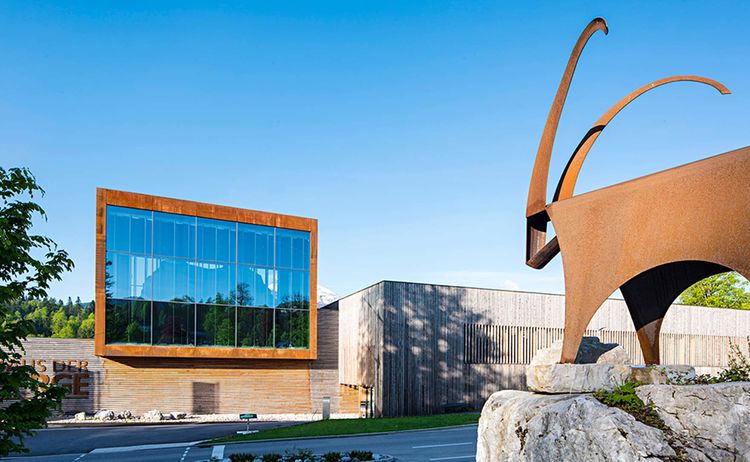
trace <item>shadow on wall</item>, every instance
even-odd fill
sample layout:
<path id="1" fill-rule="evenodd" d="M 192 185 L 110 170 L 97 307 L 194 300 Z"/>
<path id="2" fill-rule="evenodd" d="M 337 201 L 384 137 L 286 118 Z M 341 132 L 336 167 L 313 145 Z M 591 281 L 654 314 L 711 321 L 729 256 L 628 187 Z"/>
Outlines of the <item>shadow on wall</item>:
<path id="1" fill-rule="evenodd" d="M 192 382 L 192 414 L 213 414 L 218 413 L 219 407 L 219 383 L 196 382 Z"/>
<path id="2" fill-rule="evenodd" d="M 385 281 L 384 285 L 383 334 L 382 359 L 378 362 L 370 351 L 361 351 L 360 362 L 362 366 L 382 367 L 382 372 L 374 369 L 371 373 L 381 385 L 378 413 L 387 416 L 431 414 L 463 409 L 480 409 L 491 393 L 507 388 L 520 389 L 525 388 L 524 366 L 509 364 L 509 353 L 493 338 L 486 338 L 488 333 L 482 331 L 474 332 L 471 344 L 498 349 L 493 355 L 481 355 L 493 358 L 492 362 L 467 358 L 466 324 L 493 324 L 481 307 L 497 306 L 490 300 L 481 300 L 479 292 L 464 288 Z M 368 300 L 362 299 L 363 308 L 370 304 Z M 360 329 L 360 336 L 370 334 Z"/>

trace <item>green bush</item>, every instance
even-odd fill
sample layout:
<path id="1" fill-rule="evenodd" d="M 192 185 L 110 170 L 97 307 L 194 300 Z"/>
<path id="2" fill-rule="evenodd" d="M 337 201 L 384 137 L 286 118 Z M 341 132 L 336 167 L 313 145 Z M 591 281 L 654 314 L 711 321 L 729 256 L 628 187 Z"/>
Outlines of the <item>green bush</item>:
<path id="1" fill-rule="evenodd" d="M 741 382 L 750 381 L 750 360 L 742 351 L 738 345 L 730 340 L 729 354 L 728 359 L 728 367 L 720 372 L 718 376 L 712 376 L 708 374 L 699 375 L 694 380 L 684 383 L 678 383 L 687 385 L 696 384 L 711 384 L 731 382 Z M 747 343 L 748 351 L 750 351 L 750 337 L 747 337 Z"/>
<path id="2" fill-rule="evenodd" d="M 231 462 L 252 462 L 254 461 L 256 457 L 254 454 L 250 453 L 236 453 L 238 454 L 233 454 L 229 455 L 229 458 Z"/>
<path id="3" fill-rule="evenodd" d="M 593 394 L 595 398 L 604 404 L 611 407 L 616 407 L 634 416 L 639 421 L 645 424 L 666 431 L 667 427 L 658 415 L 655 410 L 652 403 L 645 404 L 636 394 L 636 389 L 640 384 L 636 382 L 627 382 L 610 391 L 604 390 L 599 390 Z"/>
<path id="4" fill-rule="evenodd" d="M 340 462 L 342 457 L 340 453 L 338 452 L 328 452 L 323 455 L 323 458 L 324 462 Z"/>
<path id="5" fill-rule="evenodd" d="M 353 461 L 355 460 L 364 461 L 368 461 L 372 460 L 372 454 L 374 454 L 370 451 L 351 451 L 347 454 Z"/>
<path id="6" fill-rule="evenodd" d="M 271 453 L 263 455 L 262 460 L 264 462 L 278 462 L 282 460 L 282 455 L 280 454 Z"/>
<path id="7" fill-rule="evenodd" d="M 292 461 L 299 459 L 301 460 L 312 459 L 315 455 L 313 451 L 309 449 L 297 449 L 293 452 L 287 451 L 285 452 L 286 458 Z"/>

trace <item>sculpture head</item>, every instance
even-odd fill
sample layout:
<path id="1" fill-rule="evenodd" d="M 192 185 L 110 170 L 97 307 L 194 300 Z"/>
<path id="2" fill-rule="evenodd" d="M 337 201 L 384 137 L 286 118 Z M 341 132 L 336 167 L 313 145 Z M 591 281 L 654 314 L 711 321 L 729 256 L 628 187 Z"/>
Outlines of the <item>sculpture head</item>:
<path id="1" fill-rule="evenodd" d="M 529 189 L 526 212 L 527 225 L 526 248 L 526 264 L 536 269 L 541 269 L 559 253 L 560 247 L 555 237 L 547 243 L 546 236 L 547 224 L 550 220 L 547 210 L 547 189 L 551 156 L 560 118 L 578 61 L 587 42 L 598 30 L 608 34 L 608 27 L 604 18 L 595 18 L 587 26 L 581 34 L 572 51 L 547 119 L 536 156 Z M 572 197 L 575 185 L 585 157 L 604 128 L 622 109 L 639 96 L 648 91 L 666 84 L 684 81 L 701 83 L 712 86 L 722 94 L 731 93 L 725 86 L 714 80 L 699 76 L 681 75 L 665 78 L 646 84 L 623 98 L 594 123 L 573 152 L 559 180 L 552 202 L 568 199 Z"/>

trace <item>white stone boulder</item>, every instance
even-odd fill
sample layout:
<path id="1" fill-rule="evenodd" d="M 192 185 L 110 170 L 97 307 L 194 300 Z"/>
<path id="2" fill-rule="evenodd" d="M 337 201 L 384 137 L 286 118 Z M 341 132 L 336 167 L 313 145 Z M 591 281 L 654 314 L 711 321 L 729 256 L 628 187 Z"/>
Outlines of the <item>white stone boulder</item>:
<path id="1" fill-rule="evenodd" d="M 159 421 L 164 420 L 164 416 L 160 411 L 156 410 L 150 410 L 143 414 L 143 419 L 149 421 Z"/>
<path id="2" fill-rule="evenodd" d="M 93 417 L 97 420 L 107 421 L 114 420 L 116 417 L 115 412 L 111 410 L 101 410 L 97 412 L 96 412 Z"/>
<path id="3" fill-rule="evenodd" d="M 74 415 L 74 419 L 77 421 L 82 421 L 86 420 L 86 413 L 84 412 L 79 412 Z"/>
<path id="4" fill-rule="evenodd" d="M 117 415 L 117 419 L 122 420 L 132 419 L 133 417 L 133 413 L 129 410 L 121 410 Z"/>
<path id="5" fill-rule="evenodd" d="M 652 402 L 658 414 L 675 434 L 690 441 L 712 461 L 750 461 L 750 382 L 738 382 L 707 385 L 645 385 L 637 388 L 636 393 L 645 402 Z"/>
<path id="6" fill-rule="evenodd" d="M 618 409 L 605 406 L 589 395 L 541 395 L 528 392 L 507 390 L 493 394 L 483 407 L 478 431 L 477 462 L 501 462 L 616 461 L 621 462 L 644 461 L 655 461 L 677 457 L 676 453 L 666 441 L 662 431 L 636 421 L 634 417 Z"/>
<path id="7" fill-rule="evenodd" d="M 642 384 L 685 384 L 689 383 L 696 378 L 696 373 L 694 367 L 685 365 L 678 365 L 662 366 L 656 365 L 654 366 L 632 366 L 629 380 L 635 382 Z"/>
<path id="8" fill-rule="evenodd" d="M 174 420 L 180 420 L 186 418 L 187 414 L 188 413 L 176 411 L 172 411 L 170 414 L 171 418 Z"/>
<path id="9" fill-rule="evenodd" d="M 598 337 L 584 337 L 582 341 L 574 364 L 559 364 L 562 347 L 562 340 L 555 341 L 549 348 L 539 350 L 532 359 L 526 370 L 526 381 L 528 390 L 546 393 L 582 393 L 591 392 L 601 389 L 612 389 L 628 380 L 631 373 L 629 357 L 626 351 L 619 345 L 612 343 L 602 343 Z"/>

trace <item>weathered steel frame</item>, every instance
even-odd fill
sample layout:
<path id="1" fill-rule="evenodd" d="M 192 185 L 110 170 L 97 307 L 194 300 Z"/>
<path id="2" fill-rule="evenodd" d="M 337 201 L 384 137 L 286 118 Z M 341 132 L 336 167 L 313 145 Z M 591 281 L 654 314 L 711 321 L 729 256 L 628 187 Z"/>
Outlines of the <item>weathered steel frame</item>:
<path id="1" fill-rule="evenodd" d="M 171 357 L 194 358 L 241 358 L 264 359 L 303 359 L 308 360 L 317 358 L 317 220 L 313 219 L 169 198 L 108 189 L 97 188 L 96 213 L 96 266 L 95 289 L 95 352 L 96 356 L 115 357 Z M 310 342 L 309 349 L 292 349 L 182 346 L 105 344 L 106 322 L 106 299 L 105 290 L 106 268 L 106 213 L 107 205 L 111 205 L 179 214 L 298 230 L 309 231 L 311 246 L 310 259 Z"/>

